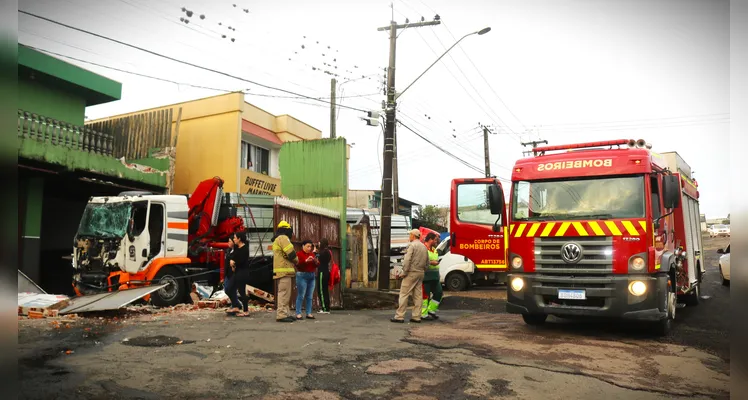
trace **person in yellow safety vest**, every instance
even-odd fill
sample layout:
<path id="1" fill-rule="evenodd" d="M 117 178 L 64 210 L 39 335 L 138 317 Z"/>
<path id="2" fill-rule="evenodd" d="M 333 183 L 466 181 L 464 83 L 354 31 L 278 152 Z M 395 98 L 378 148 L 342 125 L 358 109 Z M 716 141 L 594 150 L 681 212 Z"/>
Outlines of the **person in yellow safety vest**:
<path id="1" fill-rule="evenodd" d="M 424 243 L 428 249 L 429 265 L 424 277 L 423 286 L 423 291 L 422 320 L 431 320 L 438 319 L 437 311 L 443 295 L 440 279 L 439 268 L 439 259 L 436 247 L 438 240 L 438 236 L 432 232 L 427 234 Z M 430 300 L 429 298 L 430 293 L 432 295 Z"/>
<path id="2" fill-rule="evenodd" d="M 293 243 L 290 241 L 293 236 L 293 231 L 289 223 L 285 221 L 281 221 L 277 227 L 276 234 L 273 238 L 272 250 L 273 252 L 273 278 L 278 281 L 278 293 L 276 301 L 277 309 L 276 318 L 277 322 L 294 322 L 295 319 L 290 316 L 290 302 L 292 290 L 292 278 L 296 272 L 296 266 L 299 261 Z"/>

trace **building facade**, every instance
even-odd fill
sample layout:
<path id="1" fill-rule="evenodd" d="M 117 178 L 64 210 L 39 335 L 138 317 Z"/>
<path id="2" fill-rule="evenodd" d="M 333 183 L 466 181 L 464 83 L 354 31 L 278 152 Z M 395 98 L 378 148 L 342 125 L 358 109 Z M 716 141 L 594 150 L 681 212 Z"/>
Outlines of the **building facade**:
<path id="1" fill-rule="evenodd" d="M 91 121 L 90 124 L 97 124 L 108 120 L 119 119 L 138 113 L 172 110 L 173 137 L 176 147 L 173 187 L 173 194 L 190 194 L 199 182 L 219 175 L 225 181 L 224 188 L 225 192 L 236 192 L 271 195 L 281 195 L 279 162 L 281 146 L 287 142 L 321 139 L 321 131 L 288 115 L 273 115 L 247 102 L 243 93 L 237 92 L 200 99 Z"/>
<path id="2" fill-rule="evenodd" d="M 125 161 L 125 157 L 115 152 L 111 136 L 84 126 L 86 107 L 118 100 L 123 87 L 120 83 L 20 44 L 18 50 L 18 156 L 19 186 L 18 202 L 19 269 L 49 292 L 64 293 L 71 288 L 71 275 L 70 261 L 63 258 L 71 253 L 73 239 L 88 198 L 95 195 L 115 195 L 124 190 L 163 190 L 166 180 L 164 171 L 144 170 Z"/>

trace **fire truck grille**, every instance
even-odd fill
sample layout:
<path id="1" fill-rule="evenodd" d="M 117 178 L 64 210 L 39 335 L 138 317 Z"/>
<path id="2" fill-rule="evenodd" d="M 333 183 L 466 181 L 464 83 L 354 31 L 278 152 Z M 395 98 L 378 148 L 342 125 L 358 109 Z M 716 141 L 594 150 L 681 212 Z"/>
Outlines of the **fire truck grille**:
<path id="1" fill-rule="evenodd" d="M 535 257 L 536 271 L 553 274 L 605 274 L 612 273 L 612 237 L 562 237 L 558 238 L 535 238 Z M 573 243 L 581 247 L 581 257 L 577 262 L 568 263 L 562 256 L 562 250 L 567 243 Z"/>

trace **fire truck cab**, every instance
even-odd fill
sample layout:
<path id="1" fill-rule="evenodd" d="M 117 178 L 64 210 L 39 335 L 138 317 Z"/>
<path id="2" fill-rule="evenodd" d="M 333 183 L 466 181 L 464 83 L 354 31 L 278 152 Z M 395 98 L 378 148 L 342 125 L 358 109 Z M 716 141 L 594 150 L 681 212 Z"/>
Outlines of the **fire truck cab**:
<path id="1" fill-rule="evenodd" d="M 545 323 L 548 315 L 564 317 L 608 317 L 651 322 L 661 335 L 670 331 L 679 299 L 689 305 L 699 304 L 699 285 L 704 271 L 702 266 L 697 183 L 691 179 L 690 168 L 676 153 L 656 154 L 646 141 L 618 140 L 534 148 L 534 156 L 518 160 L 513 170 L 509 209 L 505 210 L 499 181 L 490 182 L 485 198 L 496 222 L 482 240 L 488 240 L 468 256 L 485 264 L 487 260 L 507 265 L 507 312 L 522 315 L 525 322 L 532 325 Z M 453 236 L 471 236 L 466 226 L 456 226 Z M 459 214 L 460 198 L 458 188 L 455 208 Z M 490 223 L 482 213 L 478 223 Z M 459 189 L 470 180 L 458 180 Z"/>

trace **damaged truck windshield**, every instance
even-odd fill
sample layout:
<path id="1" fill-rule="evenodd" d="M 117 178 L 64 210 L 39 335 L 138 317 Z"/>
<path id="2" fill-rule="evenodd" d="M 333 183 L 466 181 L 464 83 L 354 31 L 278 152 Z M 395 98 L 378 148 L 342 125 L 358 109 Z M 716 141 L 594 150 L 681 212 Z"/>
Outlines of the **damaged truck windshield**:
<path id="1" fill-rule="evenodd" d="M 126 233 L 131 214 L 132 204 L 129 202 L 116 202 L 112 203 L 89 203 L 85 208 L 78 230 L 78 236 L 106 237 L 107 238 L 122 238 Z"/>

